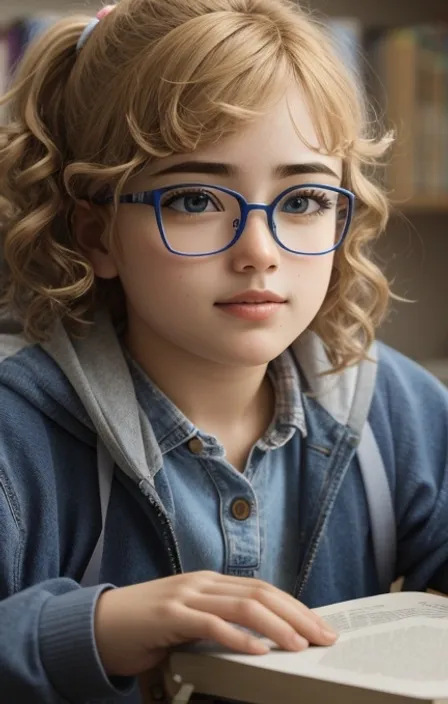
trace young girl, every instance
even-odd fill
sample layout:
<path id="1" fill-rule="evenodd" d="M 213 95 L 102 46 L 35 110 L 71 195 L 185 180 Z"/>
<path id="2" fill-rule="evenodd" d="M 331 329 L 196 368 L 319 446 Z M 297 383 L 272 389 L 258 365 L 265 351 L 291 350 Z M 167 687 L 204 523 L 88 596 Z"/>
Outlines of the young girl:
<path id="1" fill-rule="evenodd" d="M 448 392 L 418 366 L 385 346 L 372 347 L 375 328 L 384 314 L 389 293 L 386 280 L 368 256 L 370 243 L 386 225 L 386 198 L 365 174 L 390 142 L 367 135 L 359 93 L 332 50 L 324 30 L 287 0 L 121 0 L 117 7 L 104 9 L 93 23 L 82 16 L 61 20 L 26 54 L 9 95 L 10 118 L 0 141 L 0 183 L 4 313 L 21 322 L 24 334 L 2 336 L 0 374 L 0 685 L 3 702 L 37 704 L 142 701 L 134 677 L 157 667 L 171 646 L 206 637 L 234 649 L 256 654 L 267 650 L 254 631 L 291 650 L 334 643 L 335 635 L 311 608 L 387 590 L 390 584 L 378 574 L 368 498 L 357 448 L 364 425 L 361 412 L 330 412 L 361 369 L 376 369 L 368 422 L 385 468 L 398 539 L 391 577 L 405 576 L 407 588 L 448 587 Z"/>

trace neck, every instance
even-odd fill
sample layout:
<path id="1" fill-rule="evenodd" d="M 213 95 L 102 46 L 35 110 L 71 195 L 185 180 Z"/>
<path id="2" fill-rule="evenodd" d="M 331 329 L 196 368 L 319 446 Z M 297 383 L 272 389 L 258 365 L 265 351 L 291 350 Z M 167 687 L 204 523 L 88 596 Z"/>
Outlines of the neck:
<path id="1" fill-rule="evenodd" d="M 274 394 L 266 374 L 267 364 L 254 367 L 234 367 L 207 360 L 189 353 L 152 334 L 149 330 L 134 329 L 131 322 L 125 336 L 125 343 L 132 356 L 150 378 L 160 389 L 184 414 L 190 421 L 202 431 L 218 437 L 230 455 L 233 451 L 228 445 L 233 443 L 233 438 L 244 436 L 249 447 L 262 435 L 272 418 L 274 406 Z"/>

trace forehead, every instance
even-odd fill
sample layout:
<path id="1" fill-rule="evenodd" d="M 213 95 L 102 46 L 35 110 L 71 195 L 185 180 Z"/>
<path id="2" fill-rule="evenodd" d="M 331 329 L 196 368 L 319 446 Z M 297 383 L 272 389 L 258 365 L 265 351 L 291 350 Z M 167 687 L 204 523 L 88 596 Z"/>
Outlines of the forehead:
<path id="1" fill-rule="evenodd" d="M 283 96 L 250 123 L 243 126 L 214 146 L 224 151 L 231 149 L 236 152 L 243 148 L 253 149 L 268 155 L 280 148 L 306 152 L 308 155 L 310 151 L 320 148 L 315 126 L 302 93 L 297 87 L 291 87 Z"/>
<path id="2" fill-rule="evenodd" d="M 254 119 L 236 128 L 232 134 L 224 136 L 216 142 L 198 147 L 191 155 L 196 160 L 229 163 L 235 165 L 240 172 L 261 177 L 265 173 L 273 171 L 278 164 L 286 163 L 319 162 L 325 164 L 340 176 L 342 172 L 342 159 L 326 154 L 320 149 L 316 128 L 301 89 L 295 85 L 288 88 L 280 99 Z M 151 172 L 185 161 L 185 154 L 176 154 L 172 156 L 154 161 L 151 165 Z"/>

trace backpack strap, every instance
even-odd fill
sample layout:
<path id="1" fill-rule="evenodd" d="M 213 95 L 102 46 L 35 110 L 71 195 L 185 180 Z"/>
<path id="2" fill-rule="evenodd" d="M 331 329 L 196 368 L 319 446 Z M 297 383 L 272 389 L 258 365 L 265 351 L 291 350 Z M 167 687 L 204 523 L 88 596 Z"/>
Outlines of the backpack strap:
<path id="1" fill-rule="evenodd" d="M 351 410 L 347 424 L 361 437 L 357 450 L 357 456 L 364 485 L 368 505 L 373 545 L 378 578 L 381 587 L 388 590 L 394 578 L 396 555 L 396 524 L 394 507 L 386 470 L 382 457 L 371 426 L 367 420 L 375 388 L 377 367 L 377 345 L 375 342 L 369 352 L 369 359 L 361 361 L 358 366 L 357 382 Z"/>
<path id="2" fill-rule="evenodd" d="M 99 584 L 100 573 L 104 543 L 105 526 L 112 485 L 114 470 L 114 462 L 98 435 L 97 442 L 97 462 L 99 491 L 102 525 L 101 532 L 84 574 L 80 582 L 82 587 L 93 586 Z"/>
<path id="3" fill-rule="evenodd" d="M 370 424 L 367 422 L 364 427 L 357 450 L 357 455 L 368 503 L 370 522 L 378 579 L 381 588 L 388 591 L 395 577 L 396 551 L 396 526 L 394 506 L 384 463 Z"/>
<path id="4" fill-rule="evenodd" d="M 377 345 L 375 342 L 369 352 L 369 360 L 364 360 L 359 363 L 358 370 L 357 382 L 350 415 L 347 423 L 360 437 L 357 455 L 369 509 L 370 523 L 378 577 L 381 588 L 389 589 L 394 577 L 396 557 L 396 524 L 394 507 L 386 470 L 381 454 L 372 429 L 367 420 L 375 387 L 377 367 Z"/>

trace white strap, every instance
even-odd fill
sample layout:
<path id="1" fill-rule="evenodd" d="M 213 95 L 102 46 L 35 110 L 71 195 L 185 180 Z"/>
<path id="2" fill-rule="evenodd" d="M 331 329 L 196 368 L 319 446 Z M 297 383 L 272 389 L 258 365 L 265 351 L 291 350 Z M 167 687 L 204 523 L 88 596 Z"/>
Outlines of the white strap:
<path id="1" fill-rule="evenodd" d="M 194 691 L 194 686 L 189 684 L 182 684 L 179 690 L 172 700 L 172 704 L 188 704 Z"/>
<path id="2" fill-rule="evenodd" d="M 369 511 L 375 559 L 380 585 L 383 590 L 388 590 L 393 581 L 396 562 L 396 527 L 394 506 L 385 468 L 374 434 L 369 423 L 365 423 L 357 451 L 360 468 L 365 488 Z"/>
<path id="3" fill-rule="evenodd" d="M 353 398 L 347 425 L 361 437 L 368 417 L 371 406 L 376 384 L 377 366 L 377 344 L 374 342 L 369 350 L 369 359 L 364 359 L 358 364 L 356 385 Z"/>
<path id="4" fill-rule="evenodd" d="M 114 469 L 114 462 L 98 435 L 97 446 L 97 456 L 98 478 L 102 525 L 101 532 L 96 545 L 80 583 L 84 587 L 97 585 L 99 581 L 104 543 L 105 526 L 111 491 Z"/>

